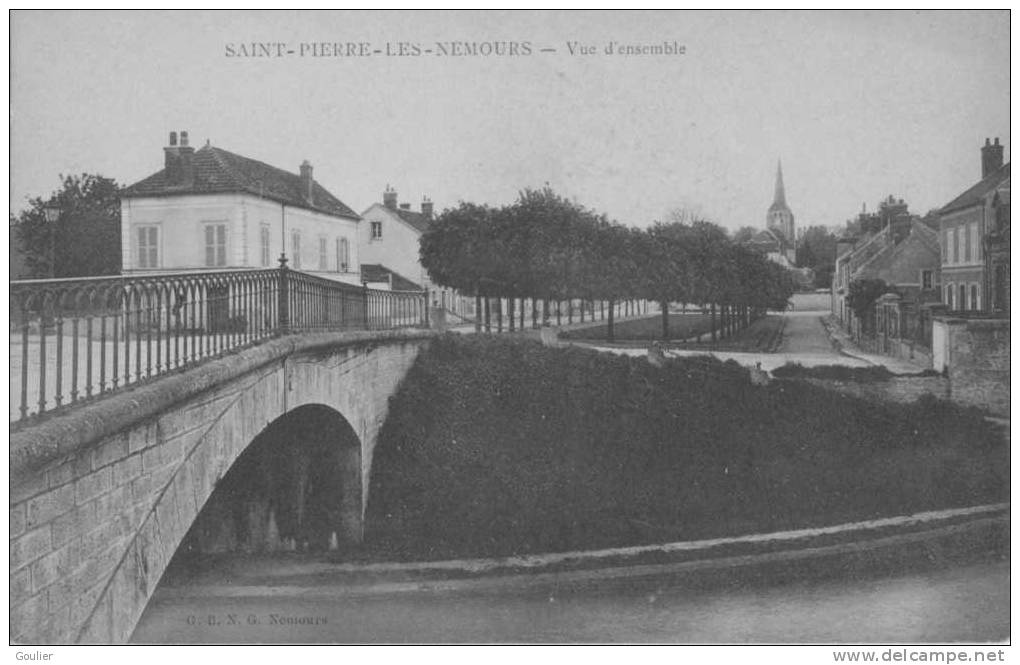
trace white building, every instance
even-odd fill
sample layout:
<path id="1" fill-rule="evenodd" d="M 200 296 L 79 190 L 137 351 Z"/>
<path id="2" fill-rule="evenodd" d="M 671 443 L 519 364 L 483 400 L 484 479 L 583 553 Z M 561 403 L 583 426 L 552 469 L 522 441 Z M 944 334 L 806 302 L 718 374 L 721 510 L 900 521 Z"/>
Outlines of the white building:
<path id="1" fill-rule="evenodd" d="M 123 273 L 234 269 L 278 267 L 280 253 L 285 253 L 292 269 L 354 284 L 360 284 L 360 263 L 358 253 L 359 216 L 312 178 L 312 167 L 306 160 L 296 174 L 207 144 L 197 151 L 188 145 L 187 132 L 181 132 L 179 145 L 176 132 L 170 132 L 169 145 L 164 148 L 164 168 L 121 191 Z"/>
<path id="2" fill-rule="evenodd" d="M 370 286 L 386 288 L 388 282 L 397 290 L 433 288 L 419 259 L 419 240 L 433 218 L 433 203 L 427 199 L 422 202 L 420 212 L 412 211 L 409 204 L 398 204 L 396 191 L 387 186 L 383 196 L 383 202 L 371 204 L 361 215 L 363 219 L 359 231 L 359 242 L 363 275 Z"/>

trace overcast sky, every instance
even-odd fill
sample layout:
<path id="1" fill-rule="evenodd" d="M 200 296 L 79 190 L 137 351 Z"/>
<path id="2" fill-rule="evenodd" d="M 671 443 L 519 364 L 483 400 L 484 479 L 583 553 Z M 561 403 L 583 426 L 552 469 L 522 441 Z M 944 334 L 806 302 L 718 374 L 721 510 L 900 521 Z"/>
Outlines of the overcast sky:
<path id="1" fill-rule="evenodd" d="M 58 187 L 58 174 L 92 172 L 130 184 L 160 169 L 169 130 L 188 130 L 196 148 L 204 142 L 293 171 L 307 158 L 318 181 L 359 213 L 379 199 L 387 183 L 416 206 L 427 193 L 440 209 L 464 200 L 497 204 L 512 201 L 519 189 L 550 184 L 556 191 L 627 224 L 644 226 L 679 205 L 693 208 L 726 227 L 761 226 L 772 197 L 776 161 L 782 159 L 789 204 L 799 226 L 837 224 L 889 194 L 904 198 L 917 213 L 942 205 L 980 178 L 980 147 L 986 137 L 1001 137 L 1009 161 L 1009 16 L 1007 11 L 957 13 L 647 12 L 359 12 L 188 12 L 14 12 L 11 31 L 11 210 L 21 210 L 30 196 L 46 195 Z M 299 57 L 302 42 L 367 42 L 371 50 L 413 43 L 422 56 Z M 531 55 L 442 56 L 435 42 L 529 42 Z M 610 40 L 638 46 L 675 42 L 686 47 L 684 55 L 605 55 Z M 280 58 L 227 57 L 252 41 L 285 43 L 297 53 Z M 569 55 L 568 40 L 596 47 L 596 55 Z"/>

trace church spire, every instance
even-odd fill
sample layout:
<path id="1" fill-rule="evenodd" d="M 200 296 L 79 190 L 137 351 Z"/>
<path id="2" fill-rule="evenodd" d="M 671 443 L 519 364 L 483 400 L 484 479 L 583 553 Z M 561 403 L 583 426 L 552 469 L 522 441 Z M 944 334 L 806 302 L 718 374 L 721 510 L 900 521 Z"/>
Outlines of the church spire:
<path id="1" fill-rule="evenodd" d="M 777 168 L 775 186 L 774 200 L 772 206 L 773 208 L 780 207 L 786 207 L 785 194 L 781 163 L 781 158 L 777 163 Z"/>

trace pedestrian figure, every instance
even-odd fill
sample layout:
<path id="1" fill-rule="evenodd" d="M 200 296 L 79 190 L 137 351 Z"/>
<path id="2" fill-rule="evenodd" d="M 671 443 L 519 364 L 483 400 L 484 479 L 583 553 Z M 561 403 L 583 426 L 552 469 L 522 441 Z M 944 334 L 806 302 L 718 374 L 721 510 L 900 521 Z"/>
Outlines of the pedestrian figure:
<path id="1" fill-rule="evenodd" d="M 647 355 L 649 363 L 656 367 L 663 367 L 666 362 L 666 357 L 661 344 L 654 340 L 649 347 Z"/>
<path id="2" fill-rule="evenodd" d="M 769 384 L 771 380 L 769 373 L 761 369 L 761 363 L 759 360 L 754 368 L 751 369 L 751 381 L 753 385 L 760 385 L 764 386 Z"/>

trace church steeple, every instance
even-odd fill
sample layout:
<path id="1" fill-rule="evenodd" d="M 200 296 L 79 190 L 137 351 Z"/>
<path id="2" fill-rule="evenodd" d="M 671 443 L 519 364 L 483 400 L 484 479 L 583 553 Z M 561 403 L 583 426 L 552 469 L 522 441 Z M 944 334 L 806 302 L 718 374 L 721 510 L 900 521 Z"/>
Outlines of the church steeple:
<path id="1" fill-rule="evenodd" d="M 777 168 L 775 184 L 774 199 L 772 206 L 773 208 L 786 207 L 785 192 L 783 180 L 781 161 L 781 158 L 777 163 Z"/>
<path id="2" fill-rule="evenodd" d="M 794 261 L 792 257 L 795 240 L 795 233 L 794 216 L 786 201 L 782 170 L 781 160 L 778 160 L 775 180 L 774 199 L 768 210 L 766 217 L 766 226 L 780 235 L 783 243 L 791 256 L 790 261 Z"/>

